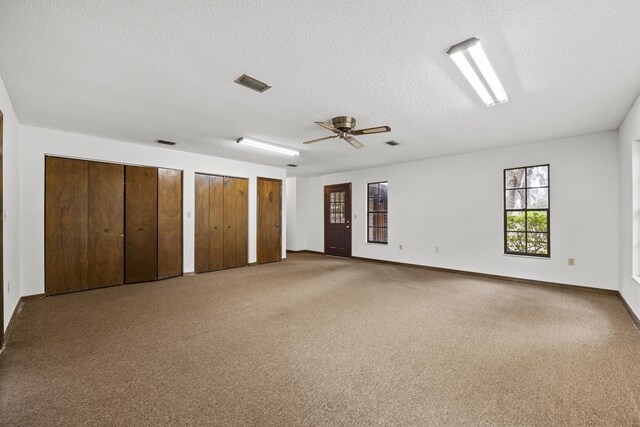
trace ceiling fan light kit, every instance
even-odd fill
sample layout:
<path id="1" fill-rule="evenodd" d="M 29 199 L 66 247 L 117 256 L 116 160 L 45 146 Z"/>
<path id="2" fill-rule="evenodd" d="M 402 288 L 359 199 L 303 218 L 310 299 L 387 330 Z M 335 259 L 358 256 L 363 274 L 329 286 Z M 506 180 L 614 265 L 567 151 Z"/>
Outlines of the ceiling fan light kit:
<path id="1" fill-rule="evenodd" d="M 356 119 L 349 116 L 339 116 L 333 118 L 330 123 L 321 122 L 319 121 L 314 123 L 330 131 L 335 133 L 335 135 L 316 139 L 304 142 L 304 144 L 309 144 L 329 139 L 338 138 L 343 139 L 355 148 L 361 148 L 365 146 L 362 143 L 352 136 L 357 135 L 364 135 L 388 132 L 392 129 L 388 126 L 381 126 L 363 129 L 355 130 Z"/>
<path id="2" fill-rule="evenodd" d="M 458 67 L 485 104 L 488 106 L 507 102 L 509 99 L 488 58 L 482 47 L 479 39 L 474 37 L 453 46 L 446 52 Z"/>
<path id="3" fill-rule="evenodd" d="M 296 156 L 301 155 L 299 151 L 294 150 L 278 146 L 251 138 L 242 137 L 235 141 L 239 144 L 270 151 L 291 156 Z"/>

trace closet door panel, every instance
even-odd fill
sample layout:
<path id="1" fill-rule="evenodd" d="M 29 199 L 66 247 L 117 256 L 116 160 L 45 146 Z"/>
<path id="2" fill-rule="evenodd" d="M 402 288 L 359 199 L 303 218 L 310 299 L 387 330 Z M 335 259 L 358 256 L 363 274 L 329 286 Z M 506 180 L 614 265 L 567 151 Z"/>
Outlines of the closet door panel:
<path id="1" fill-rule="evenodd" d="M 48 295 L 80 290 L 87 288 L 87 240 L 88 227 L 87 220 L 88 198 L 88 162 L 82 160 L 66 159 L 47 156 L 45 160 L 45 288 Z"/>
<path id="2" fill-rule="evenodd" d="M 182 229 L 182 171 L 170 169 L 158 168 L 158 279 L 180 276 L 183 272 Z"/>
<path id="3" fill-rule="evenodd" d="M 224 177 L 224 268 L 229 268 L 247 265 L 248 261 L 247 248 L 248 239 L 247 237 L 248 229 L 248 181 L 245 179 Z"/>
<path id="4" fill-rule="evenodd" d="M 210 271 L 209 264 L 209 232 L 210 228 L 209 205 L 209 182 L 210 178 L 208 175 L 196 174 L 195 177 L 195 272 L 198 273 Z"/>
<path id="5" fill-rule="evenodd" d="M 126 166 L 125 217 L 125 283 L 131 283 L 156 280 L 158 276 L 158 239 L 157 196 L 158 184 L 157 168 L 134 166 Z"/>
<path id="6" fill-rule="evenodd" d="M 97 288 L 105 286 L 124 284 L 124 165 L 95 162 L 88 162 L 88 288 Z"/>
<path id="7" fill-rule="evenodd" d="M 209 264 L 210 270 L 219 270 L 224 268 L 224 234 L 224 178 L 220 176 L 210 176 L 209 195 L 209 216 L 210 220 L 209 239 Z"/>
<path id="8" fill-rule="evenodd" d="M 240 201 L 239 199 L 237 208 L 238 218 L 238 231 L 237 235 L 239 251 L 237 253 L 237 261 L 240 266 L 248 265 L 248 224 L 249 220 L 248 213 L 248 197 L 249 191 L 248 186 L 249 182 L 248 179 L 240 179 L 238 183 L 238 192 L 240 196 Z"/>

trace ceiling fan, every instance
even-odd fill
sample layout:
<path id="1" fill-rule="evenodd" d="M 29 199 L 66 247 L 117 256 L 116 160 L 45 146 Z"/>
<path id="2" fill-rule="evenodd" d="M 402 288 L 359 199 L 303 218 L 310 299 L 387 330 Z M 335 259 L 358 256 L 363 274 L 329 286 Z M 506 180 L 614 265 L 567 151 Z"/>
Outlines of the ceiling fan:
<path id="1" fill-rule="evenodd" d="M 331 118 L 331 123 L 319 122 L 314 122 L 317 124 L 337 134 L 336 135 L 325 137 L 304 142 L 303 144 L 308 144 L 338 137 L 346 141 L 355 148 L 361 148 L 365 146 L 352 136 L 357 135 L 364 135 L 388 132 L 392 129 L 388 126 L 381 126 L 357 130 L 355 129 L 356 119 L 352 117 L 343 116 Z"/>

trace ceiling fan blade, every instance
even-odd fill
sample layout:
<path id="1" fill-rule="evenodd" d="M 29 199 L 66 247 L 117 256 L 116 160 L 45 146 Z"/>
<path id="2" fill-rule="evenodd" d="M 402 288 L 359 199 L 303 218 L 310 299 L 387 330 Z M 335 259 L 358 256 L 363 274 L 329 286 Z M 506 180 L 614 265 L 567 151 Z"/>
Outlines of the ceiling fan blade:
<path id="1" fill-rule="evenodd" d="M 336 138 L 340 135 L 335 135 L 333 136 L 325 137 L 308 141 L 303 142 L 303 144 L 308 144 L 317 142 L 329 139 Z"/>
<path id="2" fill-rule="evenodd" d="M 359 149 L 360 148 L 364 147 L 365 146 L 356 139 L 350 136 L 345 136 L 344 139 L 355 148 Z"/>
<path id="3" fill-rule="evenodd" d="M 328 130 L 329 130 L 338 134 L 340 133 L 340 130 L 339 130 L 335 128 L 331 125 L 327 123 L 323 122 L 314 122 L 314 123 L 323 127 Z"/>
<path id="4" fill-rule="evenodd" d="M 363 129 L 356 130 L 351 133 L 354 135 L 365 135 L 369 134 L 382 133 L 391 131 L 391 128 L 388 126 L 378 126 L 380 127 L 375 127 Z"/>

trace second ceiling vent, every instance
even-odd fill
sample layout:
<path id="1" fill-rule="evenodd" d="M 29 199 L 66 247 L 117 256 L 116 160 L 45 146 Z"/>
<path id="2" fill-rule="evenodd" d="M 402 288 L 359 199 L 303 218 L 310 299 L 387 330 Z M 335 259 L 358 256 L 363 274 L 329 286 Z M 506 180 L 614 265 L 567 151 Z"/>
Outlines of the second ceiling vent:
<path id="1" fill-rule="evenodd" d="M 251 89 L 261 93 L 271 88 L 271 86 L 252 77 L 244 74 L 234 81 L 234 82 Z"/>

